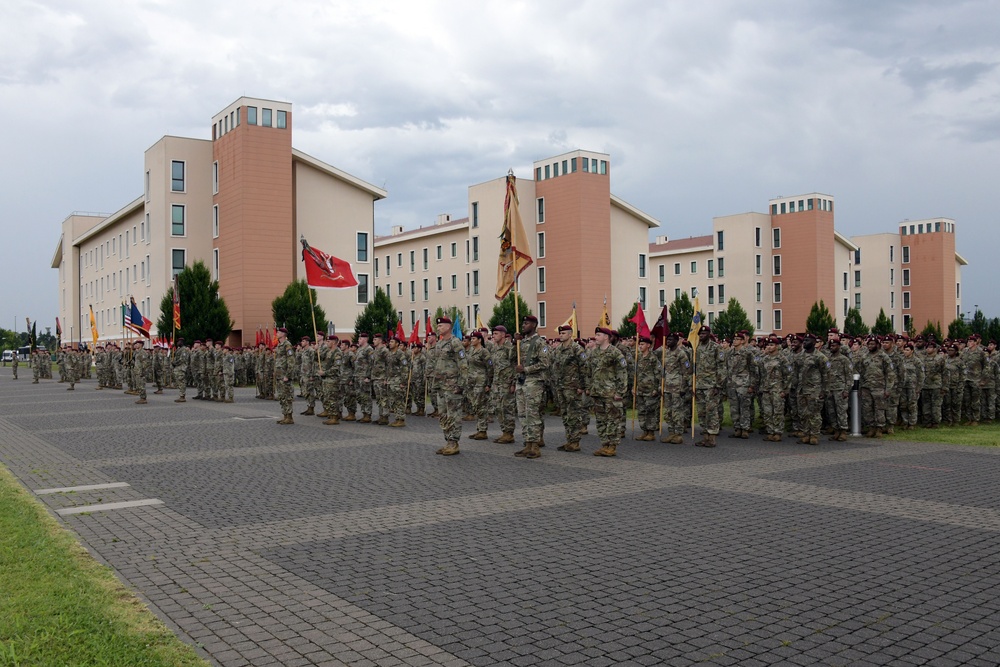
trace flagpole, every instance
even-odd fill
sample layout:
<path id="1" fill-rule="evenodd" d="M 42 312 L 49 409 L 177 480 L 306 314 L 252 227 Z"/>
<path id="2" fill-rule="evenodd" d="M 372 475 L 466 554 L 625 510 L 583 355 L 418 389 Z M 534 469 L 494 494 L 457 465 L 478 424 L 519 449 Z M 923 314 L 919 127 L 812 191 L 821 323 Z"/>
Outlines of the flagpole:
<path id="1" fill-rule="evenodd" d="M 306 280 L 307 294 L 309 298 L 310 309 L 314 334 L 313 340 L 318 342 L 318 338 L 316 324 L 315 313 L 311 296 L 311 289 Z M 317 343 L 316 351 L 317 363 L 321 364 L 319 345 Z"/>
<path id="2" fill-rule="evenodd" d="M 636 327 L 635 344 L 634 376 L 633 381 L 633 402 L 632 433 L 633 440 L 635 436 L 636 413 L 637 407 L 637 392 L 638 370 L 638 354 L 639 334 L 638 327 Z M 639 305 L 637 301 L 637 308 Z"/>
<path id="3" fill-rule="evenodd" d="M 692 378 L 692 407 L 691 430 L 691 437 L 694 438 L 695 434 L 696 412 L 696 404 L 697 364 L 697 346 L 693 346 L 693 352 L 692 365 L 693 369 Z"/>
<path id="4" fill-rule="evenodd" d="M 663 335 L 661 345 L 661 374 L 659 417 L 659 432 L 661 439 L 663 434 L 664 408 L 665 371 L 665 359 L 666 347 L 665 343 L 666 337 Z"/>
<path id="5" fill-rule="evenodd" d="M 410 412 L 410 404 L 409 393 L 412 379 L 413 359 L 413 351 L 411 347 L 410 351 L 410 361 L 408 371 L 408 376 L 404 402 L 404 416 Z"/>

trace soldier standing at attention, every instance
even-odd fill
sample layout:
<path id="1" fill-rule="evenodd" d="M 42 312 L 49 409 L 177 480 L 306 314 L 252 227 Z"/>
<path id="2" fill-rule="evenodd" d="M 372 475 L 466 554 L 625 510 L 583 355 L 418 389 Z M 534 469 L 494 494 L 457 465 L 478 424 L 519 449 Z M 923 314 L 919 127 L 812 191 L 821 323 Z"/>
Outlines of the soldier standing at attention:
<path id="1" fill-rule="evenodd" d="M 860 377 L 860 393 L 862 413 L 862 420 L 865 426 L 865 437 L 881 438 L 885 428 L 886 402 L 891 393 L 895 376 L 895 371 L 889 358 L 880 348 L 878 338 L 870 335 L 866 343 L 868 353 L 861 356 L 857 367 Z"/>
<path id="2" fill-rule="evenodd" d="M 562 325 L 558 328 L 559 344 L 551 352 L 551 373 L 556 402 L 560 407 L 561 416 L 564 427 L 566 442 L 557 448 L 561 451 L 573 452 L 580 451 L 580 433 L 583 427 L 583 415 L 582 400 L 586 379 L 586 370 L 583 348 L 572 339 L 573 327 L 568 325 Z"/>
<path id="3" fill-rule="evenodd" d="M 299 382 L 301 394 L 306 400 L 307 408 L 299 414 L 310 416 L 315 414 L 316 390 L 316 381 L 318 377 L 317 356 L 316 349 L 311 346 L 311 338 L 303 335 L 298 352 L 299 370 Z"/>
<path id="4" fill-rule="evenodd" d="M 532 315 L 526 315 L 522 320 L 521 326 L 520 363 L 515 367 L 518 374 L 517 399 L 518 414 L 522 423 L 522 435 L 525 447 L 514 455 L 531 459 L 541 457 L 539 449 L 543 442 L 544 430 L 543 412 L 545 405 L 545 383 L 548 367 L 548 350 L 545 340 L 536 333 L 538 319 Z"/>
<path id="5" fill-rule="evenodd" d="M 388 378 L 388 363 L 389 351 L 385 344 L 383 334 L 375 333 L 373 339 L 373 360 L 371 370 L 371 384 L 375 402 L 379 409 L 378 425 L 387 425 L 389 421 L 388 416 L 390 411 L 389 407 L 387 386 Z"/>
<path id="6" fill-rule="evenodd" d="M 703 430 L 703 438 L 695 446 L 716 447 L 716 441 L 721 425 L 719 418 L 719 404 L 723 398 L 721 389 L 724 373 L 724 353 L 717 343 L 713 341 L 710 327 L 703 325 L 699 331 L 699 345 L 695 354 L 696 398 L 697 408 Z"/>
<path id="7" fill-rule="evenodd" d="M 786 398 L 790 388 L 793 365 L 779 350 L 781 339 L 772 335 L 767 341 L 763 355 L 760 359 L 757 374 L 757 384 L 761 407 L 763 424 L 766 431 L 765 441 L 780 442 L 785 425 L 784 411 Z"/>
<path id="8" fill-rule="evenodd" d="M 980 335 L 972 334 L 968 340 L 967 346 L 960 356 L 964 363 L 965 369 L 965 383 L 963 405 L 968 408 L 966 424 L 970 426 L 978 426 L 981 410 L 982 389 L 983 379 L 988 367 L 988 361 L 987 356 L 980 345 Z"/>
<path id="9" fill-rule="evenodd" d="M 354 357 L 354 374 L 355 390 L 358 404 L 363 416 L 357 423 L 371 423 L 372 409 L 373 402 L 372 397 L 372 368 L 374 360 L 374 349 L 368 344 L 369 336 L 368 332 L 359 332 L 358 337 L 358 347 Z"/>
<path id="10" fill-rule="evenodd" d="M 423 352 L 423 345 L 417 341 L 412 348 L 409 396 L 409 402 L 406 407 L 408 413 L 418 416 L 425 416 L 426 398 L 425 394 L 426 386 L 426 358 Z M 419 407 L 412 409 L 414 404 Z"/>
<path id="11" fill-rule="evenodd" d="M 193 345 L 190 362 L 191 366 L 191 374 L 193 379 L 193 383 L 197 390 L 194 400 L 202 400 L 205 398 L 204 394 L 205 390 L 204 379 L 204 367 L 205 363 L 204 356 L 204 352 L 201 340 L 195 340 Z"/>
<path id="12" fill-rule="evenodd" d="M 809 332 L 803 339 L 803 350 L 797 367 L 798 373 L 798 402 L 803 434 L 799 441 L 801 444 L 818 445 L 818 439 L 822 424 L 821 412 L 824 394 L 828 385 L 828 377 L 829 363 L 824 355 L 816 352 L 816 336 Z"/>
<path id="13" fill-rule="evenodd" d="M 587 394 L 592 397 L 598 437 L 602 445 L 593 456 L 614 457 L 621 438 L 621 421 L 624 410 L 623 399 L 627 392 L 628 374 L 628 363 L 621 351 L 611 345 L 612 330 L 598 326 L 595 330 L 596 346 L 588 356 L 588 361 L 590 373 L 587 382 Z"/>
<path id="14" fill-rule="evenodd" d="M 464 385 L 464 376 L 467 371 L 467 363 L 464 345 L 452 335 L 452 320 L 447 317 L 438 317 L 436 323 L 439 339 L 435 347 L 432 372 L 438 394 L 437 406 L 441 411 L 440 424 L 447 444 L 435 453 L 447 456 L 459 454 L 459 442 L 461 435 L 461 427 L 462 393 Z"/>
<path id="15" fill-rule="evenodd" d="M 666 350 L 663 354 L 663 397 L 664 417 L 667 427 L 667 433 L 661 438 L 661 442 L 676 444 L 683 444 L 683 433 L 685 429 L 687 417 L 687 397 L 691 382 L 692 366 L 687 351 L 678 345 L 679 335 L 674 331 L 667 335 L 665 344 Z"/>
<path id="16" fill-rule="evenodd" d="M 18 379 L 18 366 L 19 364 L 18 351 L 15 349 L 12 356 L 12 363 L 13 379 L 16 380 Z"/>
<path id="17" fill-rule="evenodd" d="M 132 377 L 136 392 L 139 397 L 135 402 L 138 404 L 147 404 L 146 382 L 145 377 L 149 364 L 149 354 L 141 340 L 136 340 L 133 344 Z"/>
<path id="18" fill-rule="evenodd" d="M 748 331 L 738 331 L 734 337 L 732 347 L 726 357 L 726 363 L 731 416 L 734 432 L 730 437 L 744 439 L 748 439 L 753 417 L 753 395 L 755 391 L 753 382 L 755 374 L 755 358 L 754 349 L 747 344 Z"/>
<path id="19" fill-rule="evenodd" d="M 354 365 L 355 351 L 353 351 L 350 339 L 346 338 L 340 341 L 341 363 L 338 390 L 341 398 L 337 405 L 338 417 L 342 406 L 346 410 L 346 414 L 343 418 L 344 421 L 356 421 L 357 403 L 354 386 Z"/>
<path id="20" fill-rule="evenodd" d="M 934 429 L 938 427 L 942 420 L 942 402 L 946 391 L 945 382 L 945 356 L 938 353 L 937 341 L 931 337 L 926 343 L 923 357 L 924 375 L 924 382 L 921 393 L 923 424 L 925 428 Z"/>
<path id="21" fill-rule="evenodd" d="M 170 362 L 172 368 L 173 378 L 179 392 L 179 396 L 174 402 L 182 403 L 186 402 L 187 374 L 188 366 L 190 362 L 190 352 L 186 346 L 184 338 L 180 338 L 176 342 Z"/>
<path id="22" fill-rule="evenodd" d="M 437 402 L 437 389 L 434 382 L 433 369 L 433 359 L 437 341 L 437 335 L 433 332 L 426 337 L 425 344 L 425 377 L 426 391 L 433 411 L 428 415 L 432 418 L 440 418 L 440 413 Z"/>
<path id="23" fill-rule="evenodd" d="M 643 433 L 635 438 L 640 441 L 655 441 L 660 427 L 661 381 L 663 370 L 660 356 L 651 350 L 652 340 L 647 336 L 639 336 L 639 347 L 638 360 L 635 371 L 637 416 Z"/>
<path id="24" fill-rule="evenodd" d="M 320 416 L 326 417 L 322 424 L 329 425 L 338 425 L 341 416 L 339 384 L 341 380 L 340 375 L 342 367 L 342 354 L 340 350 L 338 337 L 334 335 L 326 339 L 324 347 L 321 349 L 319 374 L 321 385 L 321 398 L 323 410 Z"/>
<path id="25" fill-rule="evenodd" d="M 924 367 L 919 358 L 915 356 L 914 346 L 907 341 L 902 347 L 902 357 L 903 379 L 900 394 L 900 401 L 899 406 L 902 430 L 912 430 L 917 422 L 917 402 L 920 395 L 924 379 Z"/>
<path id="26" fill-rule="evenodd" d="M 395 336 L 389 338 L 386 359 L 386 393 L 385 402 L 387 406 L 387 419 L 390 414 L 394 418 L 388 422 L 390 427 L 405 427 L 405 417 L 409 407 L 405 405 L 407 388 L 410 372 L 409 353 L 401 347 L 399 339 Z"/>
<path id="27" fill-rule="evenodd" d="M 516 358 L 514 347 L 504 326 L 499 324 L 493 331 L 493 350 L 491 354 L 493 365 L 494 378 L 490 395 L 493 413 L 503 432 L 500 437 L 494 439 L 494 443 L 507 444 L 514 443 L 514 436 L 516 408 L 516 374 L 515 370 Z"/>
<path id="28" fill-rule="evenodd" d="M 842 350 L 839 334 L 834 333 L 835 337 L 829 339 L 827 359 L 829 363 L 828 384 L 825 389 L 826 395 L 825 400 L 832 430 L 832 434 L 829 440 L 842 442 L 847 440 L 848 424 L 848 400 L 853 384 L 853 363 L 850 357 Z"/>
<path id="29" fill-rule="evenodd" d="M 493 366 L 491 357 L 483 345 L 484 335 L 478 330 L 472 333 L 470 337 L 470 346 L 467 352 L 467 359 L 468 371 L 466 385 L 471 412 L 477 423 L 477 431 L 469 437 L 474 440 L 486 440 L 488 436 L 488 417 L 489 395 L 493 382 Z"/>
<path id="30" fill-rule="evenodd" d="M 222 400 L 226 403 L 234 403 L 234 388 L 236 372 L 236 354 L 229 345 L 223 347 L 221 362 L 221 378 L 222 382 L 221 389 Z"/>
<path id="31" fill-rule="evenodd" d="M 276 393 L 282 412 L 283 418 L 275 423 L 281 425 L 290 425 L 294 423 L 292 415 L 293 391 L 292 381 L 297 363 L 297 359 L 295 349 L 287 339 L 288 330 L 282 327 L 277 330 L 278 343 L 274 351 L 275 363 L 275 377 Z"/>

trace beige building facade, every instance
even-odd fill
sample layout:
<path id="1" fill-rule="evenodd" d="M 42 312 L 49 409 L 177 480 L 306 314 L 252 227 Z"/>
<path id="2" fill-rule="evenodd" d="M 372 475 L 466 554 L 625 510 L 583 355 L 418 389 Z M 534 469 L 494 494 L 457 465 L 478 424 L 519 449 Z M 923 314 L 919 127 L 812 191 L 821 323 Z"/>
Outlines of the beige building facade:
<path id="1" fill-rule="evenodd" d="M 120 304 L 134 298 L 143 315 L 156 323 L 161 299 L 172 284 L 174 274 L 199 260 L 208 266 L 228 307 L 235 326 L 228 342 L 237 346 L 254 339 L 258 327 L 273 326 L 270 304 L 292 280 L 305 278 L 299 239 L 304 237 L 314 246 L 351 262 L 360 284 L 354 289 L 317 290 L 317 300 L 340 331 L 351 331 L 356 317 L 372 297 L 374 204 L 388 193 L 291 146 L 292 104 L 243 96 L 212 117 L 211 140 L 165 136 L 144 152 L 144 194 L 113 215 L 70 215 L 64 222 L 51 267 L 59 270 L 60 315 L 74 330 L 85 329 L 83 340 L 90 340 L 89 309 L 93 306 L 100 340 L 122 339 Z"/>

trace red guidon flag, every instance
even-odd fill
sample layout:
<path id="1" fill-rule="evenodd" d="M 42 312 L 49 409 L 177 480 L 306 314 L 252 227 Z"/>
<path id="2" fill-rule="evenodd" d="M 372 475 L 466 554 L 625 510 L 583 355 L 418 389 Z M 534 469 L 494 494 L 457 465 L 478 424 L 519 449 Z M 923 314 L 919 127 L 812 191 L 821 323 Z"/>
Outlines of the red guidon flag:
<path id="1" fill-rule="evenodd" d="M 305 239 L 300 238 L 303 248 L 302 257 L 305 264 L 307 285 L 314 288 L 348 288 L 358 285 L 358 281 L 353 274 L 350 263 L 335 257 L 309 245 Z"/>

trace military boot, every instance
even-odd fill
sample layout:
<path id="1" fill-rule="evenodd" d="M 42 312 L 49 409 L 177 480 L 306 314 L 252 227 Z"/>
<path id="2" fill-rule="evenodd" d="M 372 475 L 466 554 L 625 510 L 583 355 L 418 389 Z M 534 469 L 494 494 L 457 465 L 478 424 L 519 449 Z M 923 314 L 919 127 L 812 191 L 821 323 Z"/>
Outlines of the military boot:
<path id="1" fill-rule="evenodd" d="M 666 443 L 668 444 L 673 442 L 673 435 L 668 433 L 660 437 L 659 440 L 662 443 Z"/>
<path id="2" fill-rule="evenodd" d="M 280 425 L 288 425 L 295 424 L 292 417 L 292 413 L 289 412 L 284 414 L 282 419 L 275 422 Z"/>
<path id="3" fill-rule="evenodd" d="M 157 390 L 152 393 L 155 394 L 162 394 L 163 392 L 162 388 Z"/>
<path id="4" fill-rule="evenodd" d="M 364 423 L 366 424 L 372 422 L 371 415 L 367 414 L 364 414 L 361 419 L 357 420 L 359 424 L 360 423 Z"/>
<path id="5" fill-rule="evenodd" d="M 357 419 L 354 413 L 349 413 L 343 418 L 344 421 L 353 422 L 351 421 L 356 421 Z"/>
<path id="6" fill-rule="evenodd" d="M 300 413 L 302 415 L 310 416 L 315 414 L 314 409 L 313 407 L 306 407 L 308 408 Z"/>
<path id="7" fill-rule="evenodd" d="M 809 445 L 817 445 L 819 444 L 817 435 L 813 435 L 809 437 L 808 442 Z"/>
<path id="8" fill-rule="evenodd" d="M 559 451 L 572 452 L 576 452 L 580 451 L 580 446 L 579 442 L 569 442 L 569 441 L 561 445 L 557 448 Z"/>
<path id="9" fill-rule="evenodd" d="M 601 457 L 610 456 L 609 450 L 609 445 L 605 443 L 602 443 L 601 447 L 592 454 L 595 456 Z"/>
<path id="10" fill-rule="evenodd" d="M 325 425 L 337 425 L 340 423 L 340 419 L 335 415 L 333 415 L 321 422 Z"/>
<path id="11" fill-rule="evenodd" d="M 803 435 L 803 436 L 796 441 L 800 444 L 809 444 L 810 438 L 810 437 L 804 434 Z"/>
<path id="12" fill-rule="evenodd" d="M 142 398 L 139 399 L 134 402 L 137 404 L 147 404 L 147 400 Z"/>
<path id="13" fill-rule="evenodd" d="M 379 425 L 388 425 L 389 423 L 388 416 L 386 415 L 380 415 L 380 416 L 377 421 L 378 426 Z"/>
<path id="14" fill-rule="evenodd" d="M 445 447 L 438 451 L 441 455 L 448 456 L 455 455 L 460 453 L 458 441 L 448 441 Z"/>
<path id="15" fill-rule="evenodd" d="M 178 398 L 173 400 L 176 403 L 183 403 L 187 402 L 185 398 Z"/>
<path id="16" fill-rule="evenodd" d="M 683 436 L 679 434 L 675 434 L 671 436 L 670 443 L 675 444 L 683 445 L 684 441 Z"/>
<path id="17" fill-rule="evenodd" d="M 874 439 L 880 439 L 883 435 L 883 430 L 880 428 L 876 428 L 874 431 L 873 435 L 871 437 Z"/>
<path id="18" fill-rule="evenodd" d="M 745 430 L 742 430 L 740 434 L 740 439 L 749 439 L 749 431 Z"/>
<path id="19" fill-rule="evenodd" d="M 388 425 L 391 427 L 404 427 L 405 425 L 405 421 L 401 418 L 397 418 Z"/>
<path id="20" fill-rule="evenodd" d="M 487 432 L 483 431 L 477 431 L 477 432 L 469 436 L 468 435 L 469 439 L 476 440 L 487 440 L 488 436 Z"/>
<path id="21" fill-rule="evenodd" d="M 421 417 L 425 416 L 425 409 L 421 406 L 414 414 Z"/>
<path id="22" fill-rule="evenodd" d="M 837 434 L 836 439 L 838 442 L 842 442 L 847 441 L 847 432 L 845 431 L 839 431 Z"/>
<path id="23" fill-rule="evenodd" d="M 532 448 L 532 442 L 526 442 L 524 448 L 520 450 L 513 455 L 516 457 L 525 457 Z"/>
<path id="24" fill-rule="evenodd" d="M 429 417 L 434 418 L 440 418 L 440 414 L 439 410 L 436 408 L 430 413 Z"/>
<path id="25" fill-rule="evenodd" d="M 475 421 L 476 417 L 474 415 L 470 414 L 466 414 L 462 416 L 462 421 Z"/>
<path id="26" fill-rule="evenodd" d="M 541 455 L 538 441 L 537 442 L 529 443 L 530 447 L 529 452 L 525 453 L 524 458 L 528 459 L 532 459 L 539 458 Z"/>
<path id="27" fill-rule="evenodd" d="M 316 414 L 317 417 L 321 418 L 325 418 L 329 417 L 328 411 L 324 410 L 321 412 Z"/>
<path id="28" fill-rule="evenodd" d="M 717 446 L 716 440 L 716 436 L 713 434 L 708 434 L 704 443 L 702 446 L 709 448 L 713 448 Z"/>
<path id="29" fill-rule="evenodd" d="M 494 443 L 503 444 L 509 444 L 515 442 L 513 434 L 508 432 L 504 432 L 501 436 L 493 440 Z"/>

